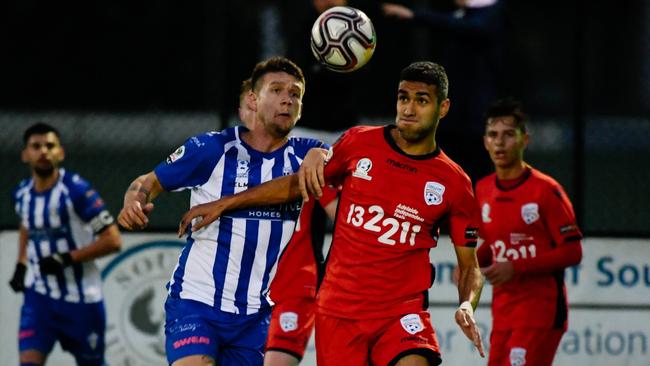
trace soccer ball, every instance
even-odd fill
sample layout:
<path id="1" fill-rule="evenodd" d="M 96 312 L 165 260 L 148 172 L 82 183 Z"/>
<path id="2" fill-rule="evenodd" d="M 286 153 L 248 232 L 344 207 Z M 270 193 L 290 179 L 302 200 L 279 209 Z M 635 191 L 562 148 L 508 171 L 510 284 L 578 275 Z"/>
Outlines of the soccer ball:
<path id="1" fill-rule="evenodd" d="M 338 6 L 329 9 L 321 14 L 314 23 L 311 32 L 311 48 L 315 57 L 328 68 L 337 72 L 349 72 L 359 69 L 369 61 L 374 52 L 376 44 L 376 36 L 372 23 L 365 13 L 355 8 L 343 6 Z"/>

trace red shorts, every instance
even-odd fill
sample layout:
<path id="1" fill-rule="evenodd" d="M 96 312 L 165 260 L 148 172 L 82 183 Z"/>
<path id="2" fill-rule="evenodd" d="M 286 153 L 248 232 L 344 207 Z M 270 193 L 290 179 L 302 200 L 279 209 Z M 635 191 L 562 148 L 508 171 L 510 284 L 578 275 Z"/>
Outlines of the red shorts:
<path id="1" fill-rule="evenodd" d="M 427 311 L 391 318 L 356 320 L 333 317 L 317 313 L 316 320 L 316 342 L 317 364 L 321 366 L 361 365 L 367 364 L 378 365 L 392 365 L 404 356 L 411 354 L 418 354 L 428 359 L 431 365 L 437 365 L 441 362 L 438 342 Z"/>
<path id="2" fill-rule="evenodd" d="M 292 355 L 301 360 L 303 356 L 308 342 L 311 336 L 315 320 L 315 298 L 302 297 L 304 298 L 292 298 L 276 303 L 273 309 L 269 331 L 266 346 L 266 350 L 281 351 Z"/>
<path id="3" fill-rule="evenodd" d="M 521 328 L 503 331 L 492 331 L 490 338 L 490 345 L 488 366 L 520 366 L 529 365 L 542 366 L 551 365 L 562 336 L 564 331 L 560 329 Z"/>

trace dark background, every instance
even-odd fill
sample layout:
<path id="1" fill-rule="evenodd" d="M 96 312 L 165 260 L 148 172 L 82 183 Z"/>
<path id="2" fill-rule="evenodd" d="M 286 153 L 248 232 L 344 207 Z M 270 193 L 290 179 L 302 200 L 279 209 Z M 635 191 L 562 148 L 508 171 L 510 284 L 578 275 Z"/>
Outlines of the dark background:
<path id="1" fill-rule="evenodd" d="M 248 76 L 256 61 L 275 54 L 289 55 L 309 74 L 316 67 L 309 52 L 309 28 L 316 16 L 308 1 L 123 1 L 61 1 L 9 0 L 0 4 L 0 194 L 0 228 L 14 229 L 17 221 L 9 203 L 10 189 L 29 173 L 20 162 L 21 133 L 32 122 L 43 119 L 61 129 L 67 154 L 65 166 L 89 179 L 105 199 L 114 215 L 120 210 L 124 190 L 133 178 L 150 170 L 191 135 L 231 124 L 236 111 L 239 83 Z M 619 1 L 509 1 L 505 2 L 507 22 L 503 39 L 504 59 L 499 92 L 522 99 L 531 117 L 532 142 L 526 160 L 562 183 L 572 199 L 584 232 L 589 235 L 650 237 L 650 163 L 650 2 L 641 0 Z M 395 89 L 401 68 L 418 59 L 436 60 L 447 45 L 445 36 L 429 28 L 382 18 L 370 3 L 367 10 L 377 29 L 378 48 L 369 65 L 351 74 L 319 73 L 330 82 L 329 87 L 319 87 L 320 80 L 308 77 L 303 126 L 341 129 L 359 123 L 390 123 L 394 115 Z M 188 204 L 186 192 L 158 198 L 150 230 L 173 230 Z M 311 110 L 329 114 L 332 125 L 325 126 L 307 112 Z M 449 4 L 414 0 L 404 4 L 446 8 Z"/>

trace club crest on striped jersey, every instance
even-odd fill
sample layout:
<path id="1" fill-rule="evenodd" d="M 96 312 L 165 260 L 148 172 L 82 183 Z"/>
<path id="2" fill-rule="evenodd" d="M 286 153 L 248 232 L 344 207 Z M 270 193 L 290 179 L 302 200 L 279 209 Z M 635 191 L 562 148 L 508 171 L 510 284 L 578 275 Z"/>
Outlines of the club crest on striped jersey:
<path id="1" fill-rule="evenodd" d="M 237 177 L 247 177 L 249 170 L 249 161 L 247 160 L 240 159 L 238 160 L 237 161 Z"/>
<path id="2" fill-rule="evenodd" d="M 526 224 L 531 224 L 538 220 L 540 216 L 539 215 L 539 208 L 537 203 L 526 203 L 528 204 L 524 204 L 521 208 L 521 214 L 522 218 Z"/>
<path id="3" fill-rule="evenodd" d="M 183 156 L 185 152 L 185 145 L 181 146 L 177 149 L 170 155 L 168 157 L 166 160 L 167 163 L 170 164 L 183 157 Z"/>
<path id="4" fill-rule="evenodd" d="M 370 181 L 373 178 L 368 174 L 372 167 L 372 161 L 368 158 L 362 158 L 357 162 L 355 171 L 352 174 L 352 176 Z"/>
<path id="5" fill-rule="evenodd" d="M 420 317 L 418 314 L 409 314 L 404 316 L 399 320 L 404 330 L 413 335 L 423 330 L 424 326 Z"/>
<path id="6" fill-rule="evenodd" d="M 440 205 L 443 201 L 443 195 L 445 191 L 445 186 L 439 183 L 430 181 L 425 184 L 424 193 L 424 198 L 427 205 Z"/>
<path id="7" fill-rule="evenodd" d="M 284 312 L 280 314 L 279 321 L 281 328 L 284 332 L 289 332 L 297 329 L 298 327 L 298 314 L 294 312 Z"/>

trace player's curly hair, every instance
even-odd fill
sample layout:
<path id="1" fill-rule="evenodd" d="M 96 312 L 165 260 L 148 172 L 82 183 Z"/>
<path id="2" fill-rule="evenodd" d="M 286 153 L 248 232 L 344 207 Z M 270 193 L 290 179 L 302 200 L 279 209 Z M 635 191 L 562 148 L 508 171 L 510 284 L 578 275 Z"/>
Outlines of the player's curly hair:
<path id="1" fill-rule="evenodd" d="M 439 104 L 447 98 L 449 85 L 448 78 L 444 69 L 441 65 L 428 61 L 421 61 L 412 63 L 401 71 L 400 77 L 400 81 L 409 81 L 422 82 L 427 84 L 436 86 L 436 94 Z"/>
<path id="2" fill-rule="evenodd" d="M 54 127 L 50 125 L 43 122 L 36 122 L 25 130 L 23 136 L 23 143 L 26 147 L 29 139 L 32 135 L 44 135 L 51 132 L 55 134 L 55 135 L 59 140 L 61 139 L 59 131 Z"/>
<path id="3" fill-rule="evenodd" d="M 255 91 L 259 90 L 258 82 L 266 73 L 275 72 L 284 72 L 295 77 L 305 86 L 305 80 L 304 75 L 300 67 L 290 60 L 281 56 L 275 56 L 257 63 L 250 78 L 252 87 Z"/>
<path id="4" fill-rule="evenodd" d="M 522 134 L 527 132 L 526 124 L 528 117 L 524 112 L 522 103 L 519 101 L 511 97 L 497 100 L 489 106 L 485 114 L 486 125 L 490 123 L 490 119 L 497 117 L 512 116 L 515 121 L 515 128 L 518 128 Z"/>

